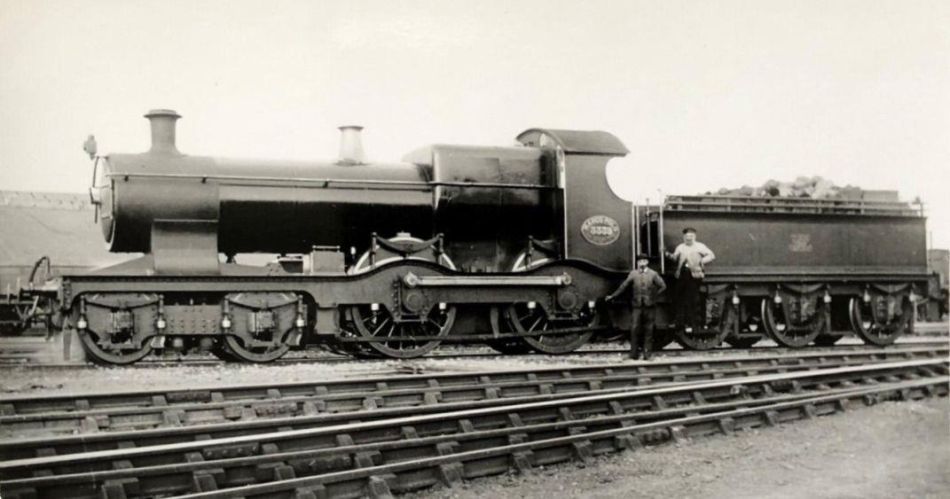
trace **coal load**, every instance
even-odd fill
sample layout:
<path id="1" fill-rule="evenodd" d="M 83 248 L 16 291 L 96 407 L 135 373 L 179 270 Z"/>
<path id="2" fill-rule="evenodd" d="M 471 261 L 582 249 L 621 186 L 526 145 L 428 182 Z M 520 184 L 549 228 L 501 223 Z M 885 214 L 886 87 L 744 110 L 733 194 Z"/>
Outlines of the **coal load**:
<path id="1" fill-rule="evenodd" d="M 898 197 L 896 191 L 865 190 L 854 185 L 838 186 L 829 180 L 819 176 L 800 176 L 790 182 L 771 179 L 760 186 L 754 187 L 747 185 L 737 188 L 722 188 L 714 192 L 705 192 L 709 195 L 741 196 L 750 197 L 777 197 L 794 198 L 863 200 L 896 201 Z"/>

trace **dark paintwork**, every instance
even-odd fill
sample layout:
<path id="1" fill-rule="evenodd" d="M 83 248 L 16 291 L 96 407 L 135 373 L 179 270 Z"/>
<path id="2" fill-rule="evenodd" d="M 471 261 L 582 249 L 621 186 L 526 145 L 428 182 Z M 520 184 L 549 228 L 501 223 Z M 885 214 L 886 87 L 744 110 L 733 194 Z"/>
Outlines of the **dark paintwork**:
<path id="1" fill-rule="evenodd" d="M 697 240 L 702 241 L 716 253 L 716 260 L 708 269 L 709 276 L 750 275 L 826 275 L 830 274 L 895 275 L 917 276 L 926 272 L 925 218 L 921 216 L 898 215 L 900 216 L 821 213 L 778 213 L 758 211 L 707 211 L 695 209 L 668 209 L 663 212 L 664 241 L 667 251 L 672 251 L 682 240 L 681 230 L 690 226 L 698 230 Z"/>

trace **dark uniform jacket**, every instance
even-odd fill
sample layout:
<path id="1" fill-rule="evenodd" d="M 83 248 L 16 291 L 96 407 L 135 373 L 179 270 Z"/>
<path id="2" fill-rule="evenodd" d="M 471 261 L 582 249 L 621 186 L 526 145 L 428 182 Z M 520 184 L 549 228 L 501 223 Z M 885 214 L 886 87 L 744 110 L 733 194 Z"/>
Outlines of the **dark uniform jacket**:
<path id="1" fill-rule="evenodd" d="M 618 294 L 624 290 L 627 286 L 632 286 L 633 296 L 633 305 L 636 307 L 645 307 L 654 306 L 658 295 L 666 289 L 666 285 L 661 276 L 652 269 L 647 268 L 642 271 L 638 268 L 631 271 L 619 289 Z"/>

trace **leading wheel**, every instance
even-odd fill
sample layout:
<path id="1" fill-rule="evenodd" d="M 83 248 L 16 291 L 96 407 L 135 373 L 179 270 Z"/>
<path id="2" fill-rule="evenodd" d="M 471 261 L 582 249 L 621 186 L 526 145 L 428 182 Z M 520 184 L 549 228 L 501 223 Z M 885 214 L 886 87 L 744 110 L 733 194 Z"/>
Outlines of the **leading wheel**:
<path id="1" fill-rule="evenodd" d="M 229 352 L 227 348 L 223 346 L 223 339 L 222 342 L 215 345 L 209 350 L 212 355 L 220 360 L 228 362 L 237 362 L 241 360 L 236 356 Z"/>
<path id="2" fill-rule="evenodd" d="M 289 333 L 285 333 L 278 344 L 270 345 L 252 345 L 248 346 L 241 337 L 227 334 L 224 338 L 223 347 L 226 357 L 232 357 L 238 360 L 243 361 L 257 363 L 265 363 L 274 361 L 281 357 L 289 351 L 290 346 L 286 341 L 286 335 Z"/>
<path id="3" fill-rule="evenodd" d="M 152 350 L 151 346 L 145 341 L 141 346 L 132 345 L 131 338 L 123 338 L 116 335 L 106 335 L 100 336 L 89 330 L 81 330 L 78 335 L 88 359 L 97 364 L 106 365 L 125 365 L 134 363 L 147 356 Z"/>
<path id="4" fill-rule="evenodd" d="M 591 310 L 585 306 L 576 319 L 553 319 L 549 318 L 546 311 L 540 306 L 531 306 L 527 303 L 517 303 L 509 306 L 505 313 L 506 318 L 515 331 L 522 335 L 525 342 L 538 352 L 548 354 L 562 354 L 572 352 L 589 341 L 593 334 L 591 330 L 559 334 L 528 336 L 527 334 L 565 329 L 582 328 L 593 328 L 598 324 L 599 320 L 595 310 Z"/>

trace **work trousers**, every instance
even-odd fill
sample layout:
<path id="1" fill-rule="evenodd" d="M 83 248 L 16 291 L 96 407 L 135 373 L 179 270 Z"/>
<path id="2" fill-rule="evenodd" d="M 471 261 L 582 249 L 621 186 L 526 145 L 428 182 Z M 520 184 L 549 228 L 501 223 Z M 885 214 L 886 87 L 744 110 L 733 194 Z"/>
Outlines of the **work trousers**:
<path id="1" fill-rule="evenodd" d="M 677 323 L 685 327 L 699 328 L 699 312 L 701 279 L 693 277 L 688 268 L 682 268 L 680 274 L 680 276 L 677 282 Z"/>
<path id="2" fill-rule="evenodd" d="M 641 306 L 635 305 L 632 310 L 632 316 L 630 330 L 630 341 L 631 355 L 637 357 L 639 352 L 643 352 L 644 356 L 649 357 L 652 352 L 653 339 L 655 323 L 655 306 Z"/>

